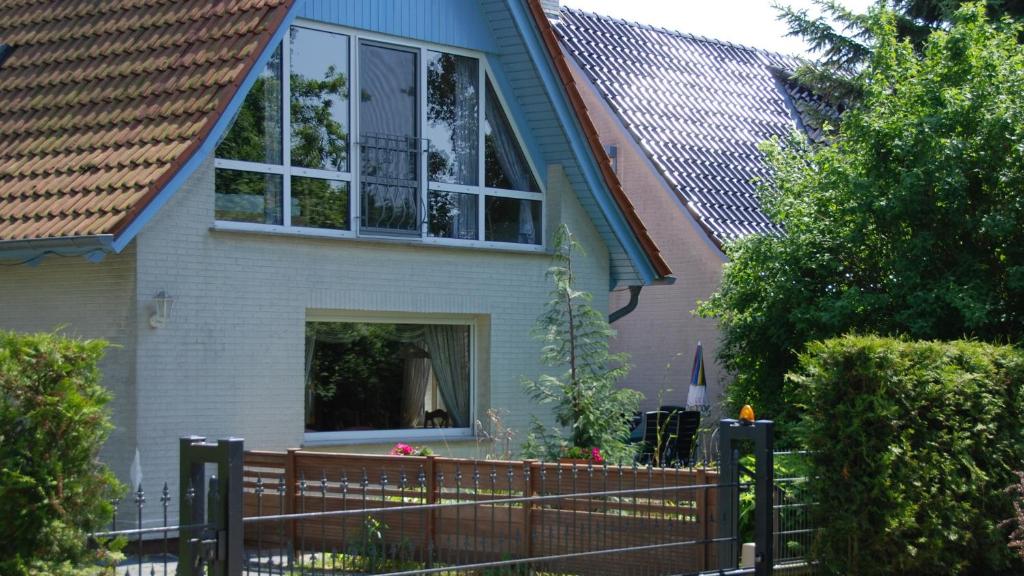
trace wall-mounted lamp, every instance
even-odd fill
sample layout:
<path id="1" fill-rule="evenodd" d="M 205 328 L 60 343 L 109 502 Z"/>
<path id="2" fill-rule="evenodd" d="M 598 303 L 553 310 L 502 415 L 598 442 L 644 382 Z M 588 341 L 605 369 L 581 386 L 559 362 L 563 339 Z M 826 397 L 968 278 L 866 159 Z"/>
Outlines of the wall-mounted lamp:
<path id="1" fill-rule="evenodd" d="M 154 296 L 155 313 L 150 318 L 149 322 L 152 328 L 160 328 L 164 327 L 169 317 L 170 310 L 174 302 L 174 298 L 170 296 L 164 291 L 161 291 Z"/>

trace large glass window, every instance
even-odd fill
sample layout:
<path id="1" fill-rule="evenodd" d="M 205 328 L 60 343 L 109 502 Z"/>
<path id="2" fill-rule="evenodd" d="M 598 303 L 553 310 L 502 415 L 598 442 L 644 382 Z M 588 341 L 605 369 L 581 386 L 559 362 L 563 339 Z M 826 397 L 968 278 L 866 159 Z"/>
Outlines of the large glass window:
<path id="1" fill-rule="evenodd" d="M 348 44 L 345 36 L 293 26 L 290 32 L 290 67 L 291 165 L 340 172 L 347 172 L 349 168 L 348 142 L 349 138 L 349 112 L 348 105 L 349 63 Z"/>
<path id="2" fill-rule="evenodd" d="M 363 42 L 360 47 L 360 80 L 361 184 L 362 188 L 361 227 L 368 231 L 386 234 L 420 234 L 420 209 L 418 115 L 417 53 L 411 50 Z"/>
<path id="3" fill-rule="evenodd" d="M 375 431 L 437 427 L 452 428 L 469 428 L 471 415 L 471 328 L 465 325 L 334 322 L 308 322 L 306 326 L 306 368 L 306 432 Z"/>
<path id="4" fill-rule="evenodd" d="M 541 220 L 541 202 L 533 200 L 518 199 L 489 196 L 486 199 L 486 237 L 487 241 L 504 242 L 511 242 L 525 244 L 541 244 L 538 224 Z"/>
<path id="5" fill-rule="evenodd" d="M 280 46 L 272 55 L 264 69 L 258 76 L 233 121 L 232 127 L 216 149 L 216 158 L 277 165 L 283 163 L 282 150 L 281 102 L 282 86 L 282 56 Z"/>
<path id="6" fill-rule="evenodd" d="M 485 122 L 485 183 L 487 187 L 522 191 L 539 192 L 539 188 L 517 138 L 489 79 L 487 85 L 487 104 Z"/>
<path id="7" fill-rule="evenodd" d="M 426 137 L 430 143 L 428 162 L 428 177 L 433 182 L 448 183 L 475 186 L 479 181 L 478 151 L 479 147 L 479 80 L 478 61 L 472 58 L 439 52 L 427 51 L 427 74 L 428 88 Z"/>
<path id="8" fill-rule="evenodd" d="M 280 175 L 225 169 L 218 169 L 215 173 L 216 198 L 215 203 L 215 215 L 216 219 L 269 224 L 281 224 L 283 216 L 282 201 L 282 179 Z"/>
<path id="9" fill-rule="evenodd" d="M 226 227 L 295 227 L 330 235 L 399 236 L 440 243 L 489 243 L 539 246 L 543 241 L 543 194 L 512 120 L 481 59 L 469 55 L 366 38 L 359 33 L 344 34 L 305 22 L 291 28 L 283 46 L 277 49 L 257 78 L 216 151 L 216 219 Z"/>

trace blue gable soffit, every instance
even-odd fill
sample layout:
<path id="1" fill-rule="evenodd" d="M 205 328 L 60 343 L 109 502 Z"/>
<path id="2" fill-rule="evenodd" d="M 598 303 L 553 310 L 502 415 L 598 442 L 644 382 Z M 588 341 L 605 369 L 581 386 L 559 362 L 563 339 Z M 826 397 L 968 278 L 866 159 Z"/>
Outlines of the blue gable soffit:
<path id="1" fill-rule="evenodd" d="M 577 159 L 587 184 L 620 243 L 632 262 L 645 285 L 654 283 L 659 277 L 607 187 L 573 110 L 569 102 L 531 15 L 524 0 L 506 0 L 512 15 L 551 100 L 559 119 L 563 126 L 573 152 Z"/>
<path id="2" fill-rule="evenodd" d="M 228 105 L 204 140 L 194 153 L 157 195 L 113 241 L 112 246 L 114 251 L 121 252 L 205 160 L 214 152 L 214 148 L 230 125 L 252 86 L 297 15 L 302 0 L 296 0 L 254 64 L 232 98 Z"/>
<path id="3" fill-rule="evenodd" d="M 344 2 L 333 0 L 307 0 L 301 3 L 298 17 L 445 45 L 461 47 L 491 53 L 496 50 L 488 25 L 477 0 L 351 0 Z"/>

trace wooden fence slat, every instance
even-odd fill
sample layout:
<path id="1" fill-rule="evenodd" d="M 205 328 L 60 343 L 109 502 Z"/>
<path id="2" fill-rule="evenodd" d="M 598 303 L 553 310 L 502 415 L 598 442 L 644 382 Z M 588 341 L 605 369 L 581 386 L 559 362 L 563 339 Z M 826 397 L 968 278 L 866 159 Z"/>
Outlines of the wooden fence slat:
<path id="1" fill-rule="evenodd" d="M 295 513 L 302 509 L 320 510 L 358 509 L 363 503 L 360 489 L 343 493 L 339 482 L 343 476 L 358 484 L 366 470 L 369 507 L 394 509 L 380 514 L 385 519 L 400 513 L 402 506 L 455 501 L 455 488 L 439 485 L 439 473 L 454 480 L 457 468 L 464 474 L 459 497 L 466 507 L 405 512 L 402 534 L 388 531 L 383 540 L 401 546 L 405 534 L 423 534 L 413 539 L 428 567 L 434 558 L 486 561 L 505 559 L 509 554 L 526 557 L 656 543 L 706 541 L 716 533 L 717 490 L 713 488 L 719 475 L 713 471 L 606 467 L 577 467 L 532 461 L 477 461 L 452 458 L 319 453 L 292 449 L 285 452 L 246 452 L 244 478 L 244 514 L 257 514 L 256 477 L 264 477 L 263 489 L 274 497 L 263 501 L 262 514 Z M 550 567 L 555 571 L 611 574 L 669 570 L 704 570 L 715 566 L 716 546 L 705 543 L 660 549 L 657 554 L 634 552 L 588 558 L 559 560 Z M 285 521 L 286 533 L 280 539 L 275 530 L 264 530 L 263 539 L 288 547 L 294 554 L 299 535 L 322 534 L 320 520 Z M 332 519 L 323 533 L 330 547 L 343 549 L 361 529 L 361 516 Z M 297 492 L 299 477 L 320 478 L 323 473 L 329 479 L 324 501 L 318 491 L 301 496 Z M 565 496 L 554 500 L 509 504 L 472 503 L 518 496 Z M 652 491 L 611 497 L 574 495 L 638 488 Z M 417 489 L 401 491 L 396 481 L 404 472 Z M 283 475 L 285 486 L 284 511 L 275 493 Z M 480 473 L 479 491 L 466 483 L 473 471 Z M 472 534 L 474 550 L 463 550 L 466 534 Z M 422 466 L 425 487 L 416 481 Z M 383 473 L 390 478 L 385 488 L 380 481 Z M 541 474 L 549 475 L 542 487 Z M 247 528 L 248 539 L 256 535 Z"/>

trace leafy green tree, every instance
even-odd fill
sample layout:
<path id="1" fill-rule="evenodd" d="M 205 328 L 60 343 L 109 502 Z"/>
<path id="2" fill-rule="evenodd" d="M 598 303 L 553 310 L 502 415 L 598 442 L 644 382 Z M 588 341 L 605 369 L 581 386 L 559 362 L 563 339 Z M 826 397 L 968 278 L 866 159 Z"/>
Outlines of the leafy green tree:
<path id="1" fill-rule="evenodd" d="M 99 384 L 100 376 L 96 366 L 106 346 L 105 342 L 73 340 L 49 334 L 21 335 L 0 331 L 0 575 L 71 574 L 76 566 L 87 562 L 86 533 L 103 528 L 114 513 L 109 499 L 123 489 L 110 470 L 98 461 L 98 453 L 112 428 L 106 407 L 111 395 Z"/>
<path id="2" fill-rule="evenodd" d="M 603 313 L 591 307 L 592 295 L 577 289 L 573 265 L 574 254 L 582 251 L 567 227 L 563 224 L 556 234 L 554 264 L 547 273 L 554 285 L 544 311 L 538 320 L 533 334 L 544 343 L 541 359 L 545 366 L 567 369 L 561 376 L 542 375 L 536 381 L 525 379 L 524 385 L 528 394 L 539 403 L 553 405 L 555 420 L 562 428 L 549 428 L 534 416 L 530 434 L 522 449 L 528 457 L 558 458 L 568 448 L 599 448 L 605 456 L 614 460 L 632 455 L 626 441 L 629 434 L 629 422 L 643 396 L 637 391 L 619 387 L 615 384 L 629 372 L 628 356 L 609 353 L 609 340 L 615 335 Z M 562 437 L 565 428 L 569 429 L 569 438 Z"/>
<path id="3" fill-rule="evenodd" d="M 784 375 L 795 365 L 796 355 L 808 342 L 855 331 L 929 339 L 975 338 L 990 341 L 1019 341 L 1024 334 L 1024 58 L 1019 25 L 989 23 L 981 5 L 960 9 L 949 30 L 933 32 L 920 53 L 897 35 L 894 16 L 883 15 L 873 33 L 880 41 L 859 84 L 864 104 L 848 111 L 832 143 L 816 147 L 797 137 L 763 147 L 776 178 L 761 190 L 764 208 L 773 221 L 785 224 L 784 236 L 752 236 L 726 247 L 729 258 L 719 292 L 698 308 L 702 315 L 719 317 L 723 332 L 722 361 L 738 378 L 727 394 L 731 404 L 754 403 L 766 417 L 788 420 L 782 386 Z"/>
<path id="4" fill-rule="evenodd" d="M 818 57 L 817 62 L 806 62 L 797 72 L 798 79 L 837 106 L 858 101 L 861 95 L 859 84 L 854 80 L 869 62 L 874 48 L 880 42 L 875 33 L 875 24 L 880 16 L 879 8 L 887 6 L 891 9 L 892 24 L 898 37 L 909 40 L 916 50 L 922 50 L 931 32 L 949 27 L 960 7 L 970 4 L 970 0 L 881 0 L 875 3 L 876 10 L 865 13 L 858 13 L 848 9 L 838 0 L 813 0 L 821 15 L 812 16 L 807 9 L 797 9 L 782 3 L 775 3 L 780 19 L 790 27 L 789 36 L 801 37 Z M 1011 17 L 1018 20 L 1024 18 L 1024 0 L 987 0 L 983 5 L 991 18 Z"/>

